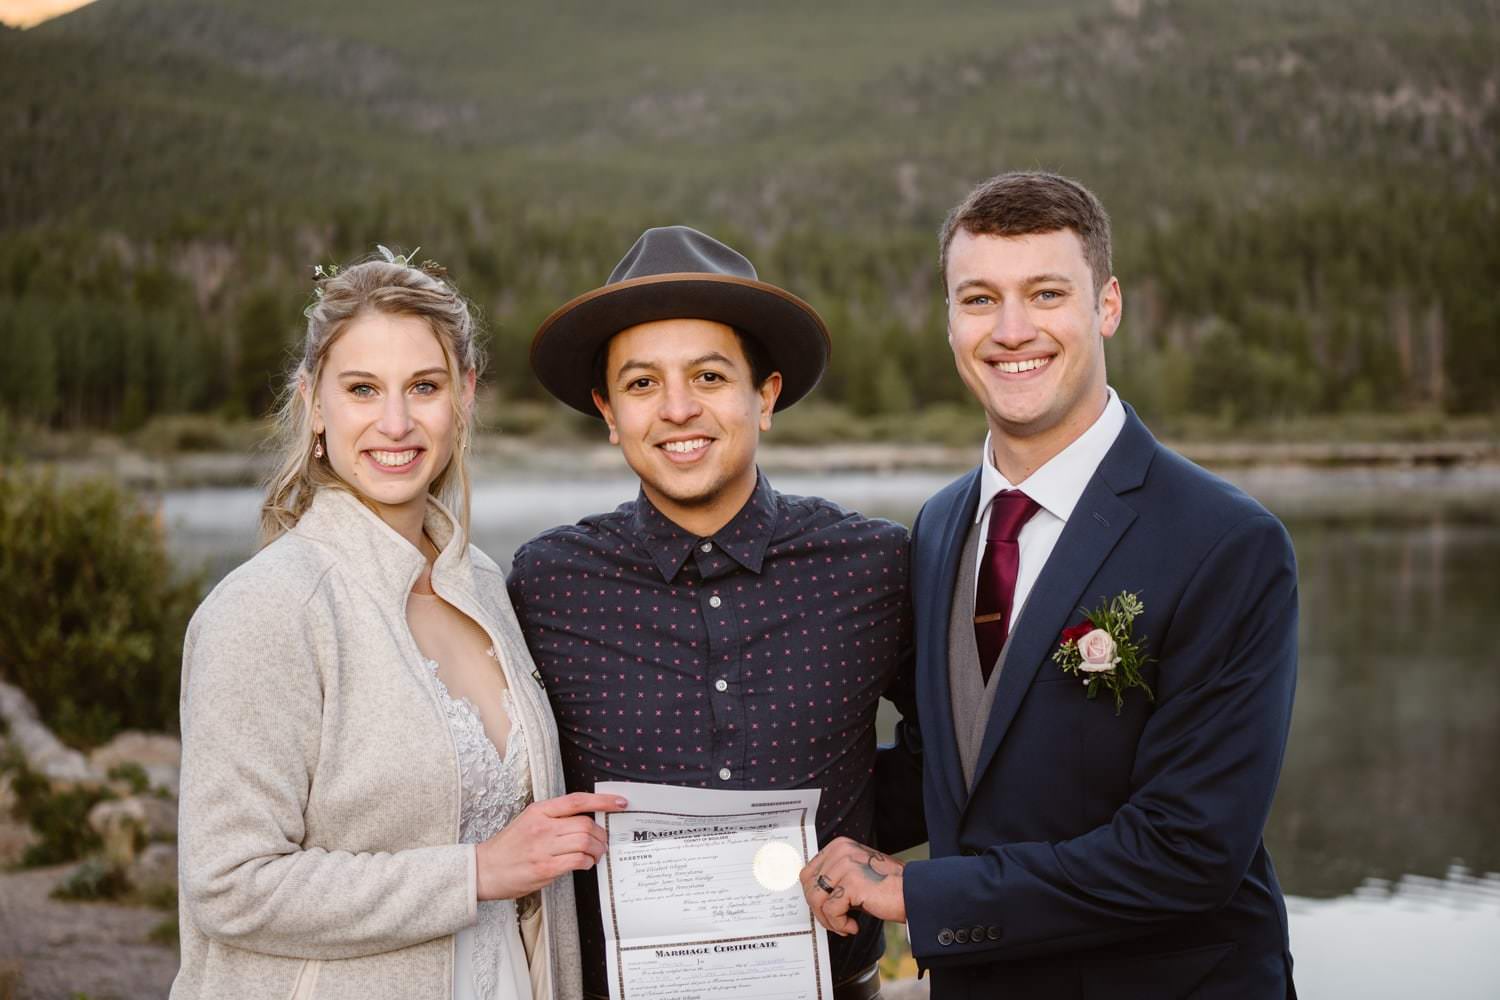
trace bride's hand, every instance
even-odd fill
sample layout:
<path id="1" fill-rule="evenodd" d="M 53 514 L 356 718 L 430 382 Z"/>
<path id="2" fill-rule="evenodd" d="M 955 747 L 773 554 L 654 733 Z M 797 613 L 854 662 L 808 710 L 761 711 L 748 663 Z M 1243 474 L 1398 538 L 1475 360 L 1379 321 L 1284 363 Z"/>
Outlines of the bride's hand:
<path id="1" fill-rule="evenodd" d="M 595 811 L 614 812 L 626 808 L 626 800 L 613 795 L 574 793 L 532 804 L 497 834 L 476 846 L 478 900 L 516 899 L 544 887 L 566 872 L 591 869 L 607 848 L 604 830 L 591 819 Z"/>

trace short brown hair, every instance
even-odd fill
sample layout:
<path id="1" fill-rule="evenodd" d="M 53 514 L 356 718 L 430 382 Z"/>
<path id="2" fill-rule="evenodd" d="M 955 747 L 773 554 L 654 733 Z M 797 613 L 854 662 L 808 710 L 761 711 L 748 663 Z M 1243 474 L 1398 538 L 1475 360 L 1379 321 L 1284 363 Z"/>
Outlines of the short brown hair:
<path id="1" fill-rule="evenodd" d="M 1096 295 L 1112 275 L 1110 222 L 1107 213 L 1098 198 L 1080 183 L 1054 173 L 1017 171 L 997 175 L 977 186 L 948 214 L 940 231 L 939 274 L 946 286 L 946 266 L 951 242 L 960 229 L 974 235 L 1013 237 L 1070 229 L 1080 238 L 1086 260 L 1090 268 Z"/>

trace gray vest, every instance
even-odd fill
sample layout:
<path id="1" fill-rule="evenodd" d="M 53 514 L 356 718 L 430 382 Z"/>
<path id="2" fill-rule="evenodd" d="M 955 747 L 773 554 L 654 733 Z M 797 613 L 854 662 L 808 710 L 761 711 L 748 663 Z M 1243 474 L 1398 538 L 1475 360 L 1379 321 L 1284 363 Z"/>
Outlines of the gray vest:
<path id="1" fill-rule="evenodd" d="M 967 532 L 954 585 L 948 634 L 948 669 L 955 733 L 965 788 L 972 789 L 975 771 L 996 690 L 1014 631 L 1009 634 L 987 683 L 983 682 L 973 624 L 977 552 L 985 527 L 985 519 L 979 519 Z M 1018 612 L 1012 616 L 1012 622 L 1020 622 Z"/>

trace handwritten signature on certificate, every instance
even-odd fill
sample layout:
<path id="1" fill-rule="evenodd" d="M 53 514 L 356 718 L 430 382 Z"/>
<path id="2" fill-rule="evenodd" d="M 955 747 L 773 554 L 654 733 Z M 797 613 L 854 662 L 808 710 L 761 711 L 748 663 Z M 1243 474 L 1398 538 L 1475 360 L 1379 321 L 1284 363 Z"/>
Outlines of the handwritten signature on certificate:
<path id="1" fill-rule="evenodd" d="M 813 921 L 798 883 L 798 873 L 818 850 L 815 825 L 818 789 L 736 791 L 683 788 L 643 783 L 600 782 L 595 790 L 628 798 L 629 810 L 596 816 L 608 834 L 609 848 L 598 867 L 601 910 L 605 932 L 611 1000 L 832 1000 L 826 932 Z"/>

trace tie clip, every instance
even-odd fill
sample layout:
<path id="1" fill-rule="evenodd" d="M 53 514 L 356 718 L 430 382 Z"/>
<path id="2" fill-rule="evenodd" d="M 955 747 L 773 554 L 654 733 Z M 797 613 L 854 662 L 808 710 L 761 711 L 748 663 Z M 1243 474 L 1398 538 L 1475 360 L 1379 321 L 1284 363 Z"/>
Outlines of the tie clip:
<path id="1" fill-rule="evenodd" d="M 986 624 L 999 621 L 1004 617 L 1003 613 L 991 613 L 993 614 L 977 615 L 973 617 L 973 624 Z"/>

